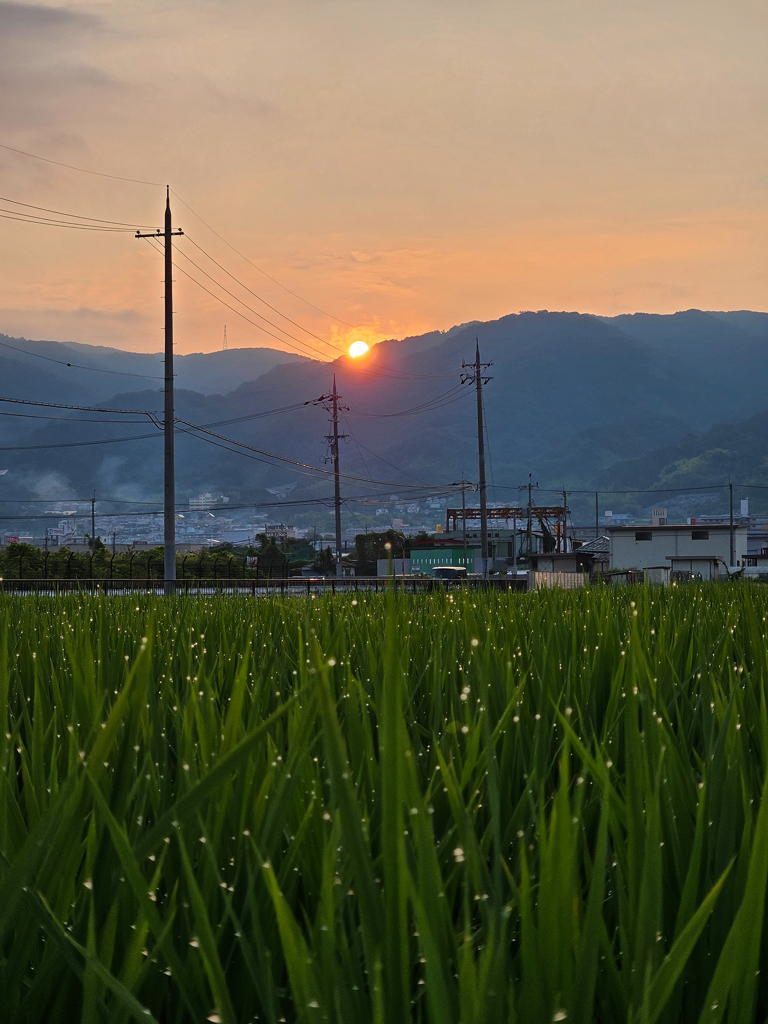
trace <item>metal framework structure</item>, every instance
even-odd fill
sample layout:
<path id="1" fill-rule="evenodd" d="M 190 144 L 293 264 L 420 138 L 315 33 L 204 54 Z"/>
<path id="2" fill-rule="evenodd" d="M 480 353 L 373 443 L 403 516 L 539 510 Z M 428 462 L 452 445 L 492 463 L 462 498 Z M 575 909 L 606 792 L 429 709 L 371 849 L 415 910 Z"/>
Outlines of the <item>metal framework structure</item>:
<path id="1" fill-rule="evenodd" d="M 567 506 L 560 505 L 556 506 L 531 506 L 530 513 L 532 522 L 537 522 L 555 538 L 555 551 L 562 552 L 566 551 L 566 521 L 570 511 Z M 504 507 L 489 507 L 487 511 L 488 529 L 492 529 L 492 524 L 506 523 L 512 529 L 517 522 L 528 524 L 529 507 L 506 506 Z M 476 508 L 447 508 L 446 513 L 446 532 L 456 532 L 463 529 L 470 523 L 480 526 L 480 509 Z"/>

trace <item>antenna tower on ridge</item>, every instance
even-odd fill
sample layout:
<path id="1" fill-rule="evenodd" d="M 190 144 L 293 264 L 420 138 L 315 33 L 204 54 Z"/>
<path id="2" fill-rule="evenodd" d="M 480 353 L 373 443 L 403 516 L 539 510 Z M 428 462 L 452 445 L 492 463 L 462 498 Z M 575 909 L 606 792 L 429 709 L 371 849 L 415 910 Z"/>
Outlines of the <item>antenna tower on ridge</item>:
<path id="1" fill-rule="evenodd" d="M 223 344 L 222 348 L 225 352 L 228 348 L 227 333 L 227 328 L 224 324 Z"/>

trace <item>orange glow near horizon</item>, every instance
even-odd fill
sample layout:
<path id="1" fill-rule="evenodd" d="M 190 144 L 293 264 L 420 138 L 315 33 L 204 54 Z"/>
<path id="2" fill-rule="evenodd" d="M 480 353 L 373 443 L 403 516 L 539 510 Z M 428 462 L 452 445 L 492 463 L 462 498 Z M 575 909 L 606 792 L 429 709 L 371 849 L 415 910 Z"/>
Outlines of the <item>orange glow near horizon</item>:
<path id="1" fill-rule="evenodd" d="M 369 346 L 363 340 L 357 340 L 350 345 L 349 352 L 350 357 L 354 358 L 358 358 L 365 355 L 369 350 Z"/>
<path id="2" fill-rule="evenodd" d="M 768 221 L 763 182 L 768 116 L 753 83 L 763 81 L 768 15 L 760 4 L 675 3 L 607 4 L 602 0 L 570 4 L 495 0 L 479 5 L 421 3 L 344 4 L 291 0 L 266 4 L 185 3 L 181 20 L 160 0 L 135 5 L 64 0 L 48 5 L 26 1 L 4 29 L 3 89 L 15 114 L 3 127 L 0 172 L 6 203 L 36 215 L 6 219 L 0 262 L 0 335 L 81 343 L 159 355 L 163 349 L 162 254 L 118 231 L 62 231 L 40 211 L 60 210 L 103 228 L 163 224 L 165 181 L 174 186 L 173 225 L 192 232 L 173 246 L 194 261 L 198 238 L 217 270 L 211 277 L 177 275 L 174 296 L 176 353 L 218 352 L 226 321 L 229 349 L 272 348 L 319 360 L 376 361 L 378 344 L 437 332 L 526 310 L 569 310 L 608 316 L 644 311 L 768 309 Z M 246 311 L 253 299 L 271 306 L 270 323 Z M 145 67 L 151 60 L 165 69 L 147 89 Z M 368 345 L 368 354 L 351 355 L 353 342 Z"/>

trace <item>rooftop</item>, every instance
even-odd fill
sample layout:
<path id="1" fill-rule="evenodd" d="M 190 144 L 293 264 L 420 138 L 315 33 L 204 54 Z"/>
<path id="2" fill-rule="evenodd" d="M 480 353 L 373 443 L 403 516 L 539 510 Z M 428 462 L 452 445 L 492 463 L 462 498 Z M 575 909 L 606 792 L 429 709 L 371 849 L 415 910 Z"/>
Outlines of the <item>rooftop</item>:
<path id="1" fill-rule="evenodd" d="M 609 550 L 609 536 L 603 535 L 583 544 L 576 550 L 597 553 L 607 553 Z"/>
<path id="2" fill-rule="evenodd" d="M 604 528 L 610 533 L 628 533 L 640 531 L 656 531 L 661 532 L 682 531 L 688 531 L 706 528 L 709 532 L 730 531 L 730 523 L 715 524 L 711 523 L 702 524 L 698 521 L 694 524 L 674 524 L 662 525 L 638 524 L 627 526 L 609 526 Z M 746 530 L 746 526 L 734 521 L 734 530 Z"/>

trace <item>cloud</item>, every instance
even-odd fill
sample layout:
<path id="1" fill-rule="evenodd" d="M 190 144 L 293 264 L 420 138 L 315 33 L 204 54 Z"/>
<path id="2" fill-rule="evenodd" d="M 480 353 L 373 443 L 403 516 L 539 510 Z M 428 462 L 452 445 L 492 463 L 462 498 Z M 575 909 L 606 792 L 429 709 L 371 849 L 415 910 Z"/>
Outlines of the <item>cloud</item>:
<path id="1" fill-rule="evenodd" d="M 82 167 L 170 184 L 213 229 L 287 288 L 261 277 L 176 202 L 173 218 L 238 278 L 285 314 L 325 338 L 340 324 L 385 325 L 388 336 L 500 315 L 519 308 L 576 308 L 604 312 L 678 306 L 765 307 L 763 171 L 766 164 L 764 42 L 768 18 L 763 6 L 647 0 L 646 4 L 512 0 L 380 0 L 376 4 L 333 0 L 197 0 L 109 3 L 99 0 L 0 3 L 0 142 Z M 0 329 L 156 351 L 161 347 L 162 297 L 160 257 L 133 241 L 5 223 L 5 256 L 0 262 Z M 21 202 L 151 224 L 163 208 L 159 191 L 87 176 L 0 151 L 4 193 Z M 174 293 L 179 351 L 215 348 L 232 314 L 179 273 Z M 277 344 L 241 320 L 240 344 Z M 118 312 L 134 305 L 144 319 L 132 324 Z M 734 217 L 717 222 L 712 213 L 730 210 Z M 227 282 L 251 306 L 255 298 Z"/>
<path id="2" fill-rule="evenodd" d="M 0 2 L 0 39 L 3 45 L 7 45 L 11 40 L 11 36 L 22 37 L 33 35 L 38 38 L 41 33 L 49 32 L 59 34 L 63 30 L 78 30 L 98 28 L 101 22 L 91 14 L 57 7 L 11 2 Z"/>
<path id="3" fill-rule="evenodd" d="M 110 73 L 95 65 L 85 51 L 95 35 L 103 31 L 102 21 L 91 14 L 55 7 L 18 3 L 0 2 L 0 86 L 4 99 L 0 116 L 0 129 L 7 132 L 21 132 L 53 126 L 69 126 L 89 110 L 98 116 L 98 108 L 119 90 L 119 83 Z"/>

